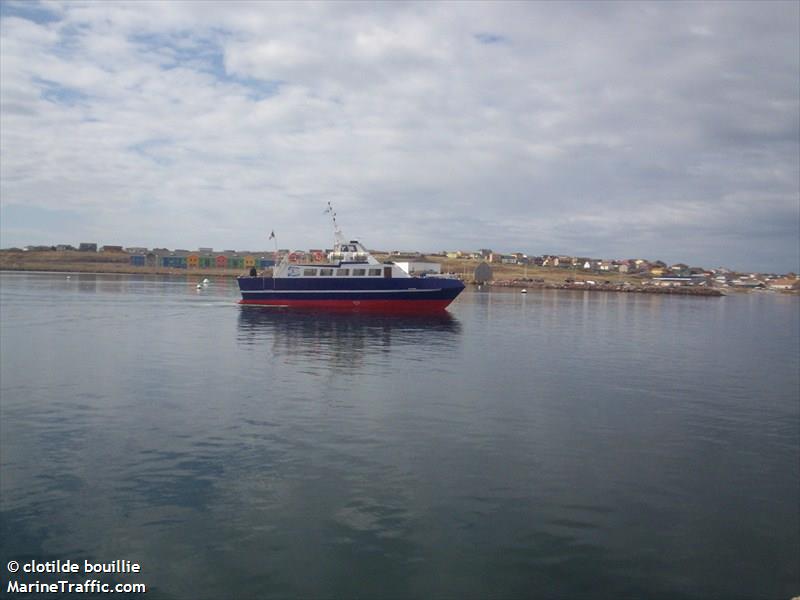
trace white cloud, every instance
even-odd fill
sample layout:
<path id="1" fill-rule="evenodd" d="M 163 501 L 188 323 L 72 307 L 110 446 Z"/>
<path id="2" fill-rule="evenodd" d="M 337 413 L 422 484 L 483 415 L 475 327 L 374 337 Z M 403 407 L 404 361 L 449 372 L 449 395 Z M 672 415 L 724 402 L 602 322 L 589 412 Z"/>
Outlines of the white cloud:
<path id="1" fill-rule="evenodd" d="M 4 3 L 0 56 L 2 204 L 77 210 L 85 218 L 86 232 L 41 230 L 53 240 L 29 240 L 32 223 L 2 223 L 2 245 L 64 241 L 96 231 L 101 243 L 258 248 L 267 245 L 263 232 L 275 228 L 286 245 L 315 246 L 328 237 L 322 207 L 333 198 L 347 232 L 363 234 L 370 246 L 429 249 L 479 247 L 570 252 L 577 239 L 588 254 L 646 255 L 657 250 L 668 261 L 680 250 L 685 263 L 727 258 L 729 264 L 765 268 L 797 269 L 797 236 L 751 216 L 767 204 L 782 221 L 798 211 L 798 5 L 791 3 L 638 4 L 350 3 L 69 3 L 45 4 L 46 20 L 27 3 Z M 709 239 L 698 242 L 692 223 L 721 224 L 702 230 L 726 248 L 720 256 L 709 256 Z M 760 228 L 728 245 L 725 232 L 746 232 L 748 222 Z M 660 243 L 659 231 L 673 227 L 672 243 Z M 750 266 L 754 244 L 765 263 Z"/>

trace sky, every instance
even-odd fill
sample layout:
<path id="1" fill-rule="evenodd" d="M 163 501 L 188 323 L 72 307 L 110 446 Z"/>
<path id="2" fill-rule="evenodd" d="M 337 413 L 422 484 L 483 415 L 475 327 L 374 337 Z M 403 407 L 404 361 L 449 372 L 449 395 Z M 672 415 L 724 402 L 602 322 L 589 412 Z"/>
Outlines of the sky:
<path id="1" fill-rule="evenodd" d="M 800 271 L 800 2 L 358 2 L 2 2 L 0 6 L 0 247 L 87 242 L 128 246 L 269 250 L 272 230 L 281 248 L 329 248 L 334 238 L 325 205 L 332 202 L 344 235 L 375 249 L 424 251 L 493 249 L 497 251 L 645 259 L 766 272 Z"/>

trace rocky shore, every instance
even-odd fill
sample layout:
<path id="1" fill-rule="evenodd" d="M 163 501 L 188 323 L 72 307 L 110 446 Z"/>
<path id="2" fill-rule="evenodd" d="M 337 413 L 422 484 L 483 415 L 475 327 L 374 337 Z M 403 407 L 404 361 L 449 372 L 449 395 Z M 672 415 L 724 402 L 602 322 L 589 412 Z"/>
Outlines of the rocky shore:
<path id="1" fill-rule="evenodd" d="M 650 285 L 632 285 L 627 283 L 619 284 L 588 284 L 584 282 L 552 283 L 517 281 L 496 281 L 484 285 L 491 287 L 508 287 L 524 289 L 553 289 L 598 292 L 615 292 L 628 293 L 651 294 L 681 295 L 717 297 L 726 295 L 722 290 L 706 287 L 662 287 Z"/>

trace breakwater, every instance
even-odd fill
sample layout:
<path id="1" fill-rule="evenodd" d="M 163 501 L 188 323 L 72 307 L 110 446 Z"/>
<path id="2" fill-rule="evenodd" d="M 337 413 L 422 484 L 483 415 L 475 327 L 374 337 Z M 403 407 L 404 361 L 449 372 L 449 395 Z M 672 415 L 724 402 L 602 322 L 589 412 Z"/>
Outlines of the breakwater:
<path id="1" fill-rule="evenodd" d="M 492 287 L 506 287 L 526 289 L 553 289 L 598 292 L 608 292 L 677 295 L 719 297 L 725 295 L 721 290 L 707 287 L 691 287 L 687 286 L 677 287 L 672 287 L 648 285 L 614 284 L 588 284 L 584 282 L 558 283 L 552 283 L 530 282 L 515 280 L 513 281 L 499 281 L 483 284 Z"/>

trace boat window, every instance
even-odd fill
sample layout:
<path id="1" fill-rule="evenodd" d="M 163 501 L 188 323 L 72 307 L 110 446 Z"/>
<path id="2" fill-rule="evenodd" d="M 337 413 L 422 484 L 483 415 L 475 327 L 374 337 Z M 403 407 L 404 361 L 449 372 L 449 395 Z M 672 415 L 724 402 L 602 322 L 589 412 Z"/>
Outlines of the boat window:
<path id="1" fill-rule="evenodd" d="M 352 275 L 355 276 L 365 276 L 367 270 L 363 269 L 359 269 L 357 268 L 352 270 Z"/>
<path id="2" fill-rule="evenodd" d="M 350 272 L 349 273 L 349 269 L 339 269 L 337 274 L 340 276 L 349 276 Z"/>
<path id="3" fill-rule="evenodd" d="M 369 276 L 381 276 L 381 269 L 377 268 L 379 269 L 369 269 Z"/>
<path id="4" fill-rule="evenodd" d="M 308 268 L 303 270 L 303 276 L 310 277 L 316 276 L 317 273 L 317 269 L 312 268 Z"/>
<path id="5" fill-rule="evenodd" d="M 322 276 L 332 276 L 333 274 L 333 269 L 331 268 L 323 268 L 319 270 L 319 275 Z"/>

